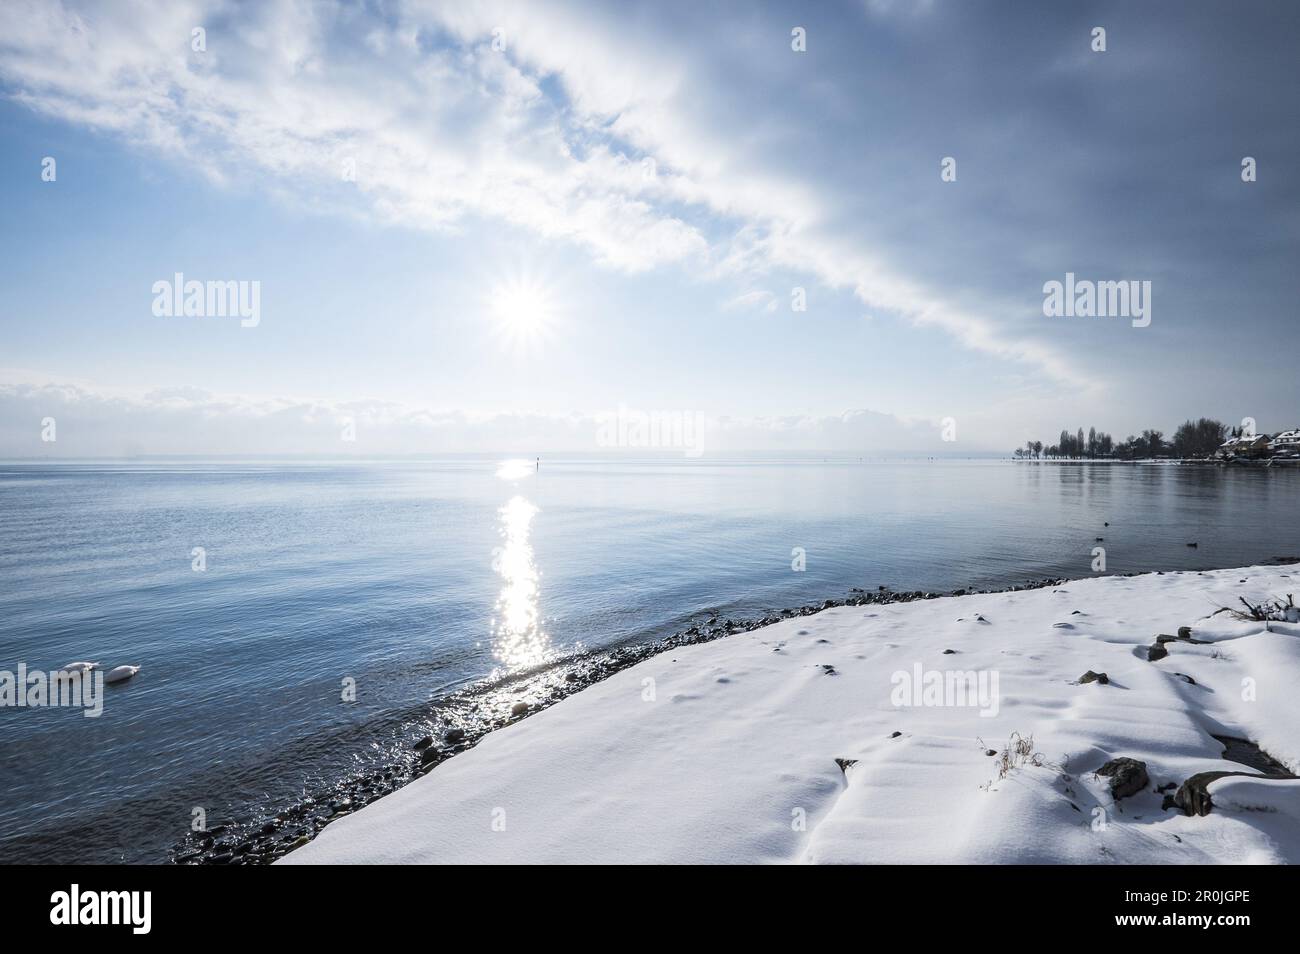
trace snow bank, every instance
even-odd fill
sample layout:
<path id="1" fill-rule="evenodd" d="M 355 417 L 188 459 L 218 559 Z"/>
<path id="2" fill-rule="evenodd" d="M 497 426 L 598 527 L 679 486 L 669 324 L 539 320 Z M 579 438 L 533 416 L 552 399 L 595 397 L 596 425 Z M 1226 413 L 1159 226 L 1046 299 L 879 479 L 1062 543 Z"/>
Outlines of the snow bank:
<path id="1" fill-rule="evenodd" d="M 1300 590 L 1300 566 L 1084 579 L 1055 588 L 880 606 L 839 607 L 721 640 L 661 654 L 490 736 L 419 780 L 331 825 L 283 863 L 537 862 L 1098 863 L 1300 862 L 1300 782 L 1231 776 L 1210 784 L 1216 808 L 1203 818 L 1163 809 L 1160 789 L 1203 771 L 1254 771 L 1224 759 L 1216 734 L 1252 739 L 1295 772 L 1300 765 L 1300 625 L 1235 621 L 1214 609 Z M 1150 780 L 1140 792 L 1117 801 L 1096 769 L 1117 756 L 1145 761 Z M 1182 625 L 1203 642 L 1168 641 L 1168 656 L 1149 663 L 1145 648 Z M 1001 754 L 1015 733 L 1033 743 L 1001 778 Z M 1107 673 L 1108 683 L 1077 681 L 1087 670 Z"/>

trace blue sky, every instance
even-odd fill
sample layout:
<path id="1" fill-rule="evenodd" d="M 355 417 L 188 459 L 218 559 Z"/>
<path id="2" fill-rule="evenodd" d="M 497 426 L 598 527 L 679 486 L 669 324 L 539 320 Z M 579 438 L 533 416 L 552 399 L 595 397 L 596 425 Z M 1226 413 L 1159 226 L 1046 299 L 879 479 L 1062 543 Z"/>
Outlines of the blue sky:
<path id="1" fill-rule="evenodd" d="M 0 322 L 0 454 L 522 452 L 593 448 L 596 415 L 618 407 L 707 417 L 716 449 L 948 452 L 999 450 L 1089 424 L 1123 435 L 1205 414 L 1275 430 L 1300 424 L 1300 375 L 1295 374 L 1300 121 L 1293 62 L 1300 39 L 1300 9 L 1289 3 L 1066 4 L 849 2 L 812 5 L 660 3 L 81 4 L 45 2 L 0 7 Z M 1152 281 L 1152 321 L 1044 317 L 1042 285 L 1070 271 L 1086 279 Z M 179 271 L 189 279 L 260 282 L 260 322 L 153 315 L 151 286 Z M 339 423 L 355 421 L 357 441 L 340 448 Z M 1257 159 L 1258 181 L 1241 182 L 1242 157 Z M 59 421 L 55 444 L 40 441 L 45 416 Z M 939 441 L 944 417 L 956 420 L 956 444 Z M 956 158 L 957 181 L 940 181 L 943 157 Z M 1106 28 L 1106 52 L 1091 50 L 1093 27 Z M 806 30 L 807 52 L 791 50 L 792 28 Z M 794 287 L 806 289 L 807 311 L 791 310 Z M 57 160 L 56 180 L 41 180 L 45 156 Z"/>

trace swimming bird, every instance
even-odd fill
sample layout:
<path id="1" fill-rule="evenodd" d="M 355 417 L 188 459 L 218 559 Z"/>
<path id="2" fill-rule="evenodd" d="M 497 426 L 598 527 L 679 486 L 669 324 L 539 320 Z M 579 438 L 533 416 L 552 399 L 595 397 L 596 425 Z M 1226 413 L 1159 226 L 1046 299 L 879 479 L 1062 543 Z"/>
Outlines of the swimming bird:
<path id="1" fill-rule="evenodd" d="M 75 673 L 88 672 L 99 667 L 99 662 L 78 661 L 66 665 L 59 671 L 70 673 Z"/>
<path id="2" fill-rule="evenodd" d="M 141 667 L 132 665 L 122 665 L 114 668 L 106 673 L 105 678 L 105 682 L 109 684 L 123 682 L 132 678 L 140 671 Z"/>

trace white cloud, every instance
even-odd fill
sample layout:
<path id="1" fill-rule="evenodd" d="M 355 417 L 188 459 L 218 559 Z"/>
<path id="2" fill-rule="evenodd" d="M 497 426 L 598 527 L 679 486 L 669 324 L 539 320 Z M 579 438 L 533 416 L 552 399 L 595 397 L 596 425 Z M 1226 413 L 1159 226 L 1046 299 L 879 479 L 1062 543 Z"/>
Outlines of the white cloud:
<path id="1" fill-rule="evenodd" d="M 108 389 L 85 383 L 38 383 L 40 374 L 1 372 L 11 383 L 0 383 L 0 457 L 73 459 L 159 455 L 375 456 L 462 453 L 556 453 L 599 454 L 612 452 L 602 441 L 602 414 L 470 414 L 461 410 L 415 407 L 373 399 L 335 400 L 289 396 L 220 395 L 195 388 Z M 688 408 L 628 408 L 630 414 L 689 415 L 699 423 L 705 455 L 735 451 L 839 451 L 851 453 L 942 452 L 953 448 L 940 442 L 939 423 L 864 410 L 848 411 L 841 415 L 738 418 L 704 414 Z M 55 421 L 55 441 L 41 440 L 49 417 Z M 633 456 L 653 452 L 636 446 L 612 451 Z M 343 439 L 349 424 L 355 440 Z"/>

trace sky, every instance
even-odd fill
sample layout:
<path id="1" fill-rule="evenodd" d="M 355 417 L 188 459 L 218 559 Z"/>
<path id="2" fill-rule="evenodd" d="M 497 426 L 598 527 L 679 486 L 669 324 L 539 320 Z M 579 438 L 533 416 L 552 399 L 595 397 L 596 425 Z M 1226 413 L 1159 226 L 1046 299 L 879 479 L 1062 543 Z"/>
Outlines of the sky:
<path id="1" fill-rule="evenodd" d="M 1020 3 L 877 0 L 817 4 L 658 2 L 89 3 L 6 0 L 0 14 L 0 457 L 81 457 L 151 454 L 391 454 L 578 451 L 645 446 L 645 420 L 684 421 L 696 452 L 1001 453 L 1082 425 L 1122 436 L 1204 415 L 1273 431 L 1300 425 L 1296 303 L 1300 298 L 1300 101 L 1293 58 L 1300 47 L 1300 6 L 1287 2 Z M 1044 315 L 1044 284 L 1077 280 L 1150 282 L 1150 320 Z M 159 314 L 157 282 L 256 282 L 257 318 Z"/>

